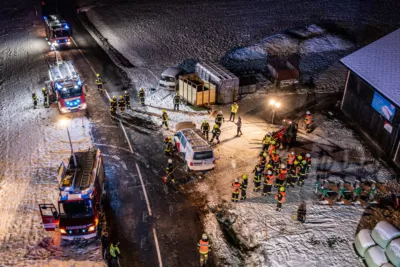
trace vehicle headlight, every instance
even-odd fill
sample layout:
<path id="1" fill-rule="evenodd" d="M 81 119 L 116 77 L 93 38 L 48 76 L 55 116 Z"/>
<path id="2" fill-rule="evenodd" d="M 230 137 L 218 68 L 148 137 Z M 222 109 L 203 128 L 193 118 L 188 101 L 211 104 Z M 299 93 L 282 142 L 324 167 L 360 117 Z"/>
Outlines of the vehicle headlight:
<path id="1" fill-rule="evenodd" d="M 95 231 L 96 227 L 97 226 L 91 226 L 88 228 L 88 232 L 93 231 Z"/>
<path id="2" fill-rule="evenodd" d="M 61 109 L 60 109 L 62 113 L 64 113 L 68 112 L 68 108 L 66 107 L 61 107 Z"/>
<path id="3" fill-rule="evenodd" d="M 87 108 L 87 104 L 85 103 L 84 103 L 80 105 L 81 110 L 82 109 L 86 109 Z"/>
<path id="4" fill-rule="evenodd" d="M 60 231 L 62 234 L 66 234 L 67 233 L 65 229 L 61 228 Z"/>

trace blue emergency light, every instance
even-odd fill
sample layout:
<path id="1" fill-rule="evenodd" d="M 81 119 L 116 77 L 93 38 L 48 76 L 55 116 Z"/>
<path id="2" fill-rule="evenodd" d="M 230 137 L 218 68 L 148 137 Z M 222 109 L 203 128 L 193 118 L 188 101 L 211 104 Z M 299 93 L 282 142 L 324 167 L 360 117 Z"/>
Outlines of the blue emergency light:
<path id="1" fill-rule="evenodd" d="M 77 82 L 78 87 L 79 86 L 83 85 L 82 84 L 82 83 L 79 79 Z"/>
<path id="2" fill-rule="evenodd" d="M 44 20 L 47 20 L 47 17 L 45 16 L 43 16 Z"/>
<path id="3" fill-rule="evenodd" d="M 69 27 L 66 23 L 64 27 L 65 29 L 69 29 Z"/>
<path id="4" fill-rule="evenodd" d="M 60 84 L 56 83 L 57 89 L 62 89 L 63 88 Z"/>

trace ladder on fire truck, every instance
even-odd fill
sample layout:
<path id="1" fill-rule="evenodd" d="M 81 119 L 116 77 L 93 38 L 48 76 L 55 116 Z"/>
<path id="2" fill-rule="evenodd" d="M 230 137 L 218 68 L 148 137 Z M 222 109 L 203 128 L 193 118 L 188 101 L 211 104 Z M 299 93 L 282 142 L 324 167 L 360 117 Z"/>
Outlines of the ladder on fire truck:
<path id="1" fill-rule="evenodd" d="M 80 171 L 77 172 L 79 173 L 75 174 L 72 184 L 75 192 L 76 189 L 83 190 L 87 188 L 91 185 L 91 178 L 92 170 L 96 155 L 96 150 L 93 150 L 89 149 L 88 151 L 75 153 L 78 159 L 76 164 L 79 165 L 74 167 Z M 81 162 L 83 166 L 79 166 Z M 81 170 L 78 169 L 81 167 Z"/>

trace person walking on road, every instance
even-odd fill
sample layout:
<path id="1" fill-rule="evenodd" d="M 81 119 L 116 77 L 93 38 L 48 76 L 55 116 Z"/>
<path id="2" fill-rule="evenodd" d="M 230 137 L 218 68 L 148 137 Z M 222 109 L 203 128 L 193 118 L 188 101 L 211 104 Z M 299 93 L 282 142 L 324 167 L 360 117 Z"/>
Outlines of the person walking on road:
<path id="1" fill-rule="evenodd" d="M 232 182 L 232 202 L 237 202 L 239 201 L 239 197 L 240 189 L 241 185 L 239 181 L 239 178 L 236 178 L 234 182 L 233 184 Z"/>
<path id="2" fill-rule="evenodd" d="M 246 193 L 248 185 L 248 181 L 247 177 L 248 178 L 246 174 L 243 174 L 242 176 L 243 180 L 241 184 L 241 188 L 240 186 L 241 192 L 241 200 L 246 200 L 247 196 Z"/>
<path id="3" fill-rule="evenodd" d="M 292 151 L 288 156 L 287 163 L 288 169 L 291 170 L 293 168 L 295 159 L 296 159 L 296 156 L 294 151 Z"/>
<path id="4" fill-rule="evenodd" d="M 35 110 L 37 107 L 38 99 L 36 95 L 36 93 L 32 93 L 32 97 L 34 108 Z"/>
<path id="5" fill-rule="evenodd" d="M 267 195 L 271 194 L 271 190 L 274 182 L 274 175 L 272 171 L 268 171 L 266 176 L 265 176 L 263 188 L 263 196 L 267 196 Z"/>
<path id="6" fill-rule="evenodd" d="M 138 93 L 138 95 L 140 99 L 140 100 L 142 106 L 145 105 L 145 93 L 142 87 L 141 87 Z"/>
<path id="7" fill-rule="evenodd" d="M 215 137 L 217 141 L 217 144 L 221 143 L 220 142 L 219 137 L 221 133 L 221 129 L 220 131 L 218 124 L 215 124 L 213 129 L 212 132 L 212 137 L 210 141 L 212 143 Z"/>
<path id="8" fill-rule="evenodd" d="M 225 122 L 224 119 L 222 111 L 219 111 L 215 119 L 215 124 L 217 124 L 219 128 L 220 128 L 223 122 Z"/>
<path id="9" fill-rule="evenodd" d="M 201 130 L 207 141 L 209 140 L 209 134 L 210 126 L 208 122 L 206 121 L 208 120 L 204 120 L 201 126 Z"/>
<path id="10" fill-rule="evenodd" d="M 97 86 L 99 92 L 100 90 L 100 92 L 103 91 L 103 83 L 102 78 L 101 78 L 99 73 L 97 73 L 96 76 L 96 78 L 95 82 Z"/>
<path id="11" fill-rule="evenodd" d="M 163 121 L 161 126 L 165 125 L 167 130 L 169 130 L 168 123 L 168 115 L 165 109 L 163 109 L 162 112 L 162 116 L 161 116 Z"/>
<path id="12" fill-rule="evenodd" d="M 121 114 L 124 114 L 126 104 L 124 99 L 122 95 L 120 95 L 119 99 L 118 104 L 120 111 Z"/>
<path id="13" fill-rule="evenodd" d="M 177 91 L 173 99 L 174 107 L 174 112 L 175 110 L 179 111 L 179 105 L 181 101 L 180 97 L 178 92 Z"/>
<path id="14" fill-rule="evenodd" d="M 242 121 L 240 115 L 238 118 L 238 122 L 236 123 L 237 125 L 237 136 L 240 136 L 242 135 L 241 126 L 242 128 Z M 240 135 L 239 134 L 240 132 Z"/>
<path id="15" fill-rule="evenodd" d="M 126 103 L 126 107 L 127 109 L 131 109 L 130 97 L 130 93 L 126 90 L 124 96 L 124 97 Z"/>
<path id="16" fill-rule="evenodd" d="M 285 165 L 283 164 L 281 164 L 281 167 L 280 172 L 277 177 L 276 181 L 275 186 L 276 187 L 284 186 L 285 184 L 285 183 L 287 176 L 287 170 Z"/>
<path id="17" fill-rule="evenodd" d="M 309 133 L 311 132 L 312 128 L 313 118 L 309 110 L 308 112 L 307 110 L 306 115 L 304 120 L 306 132 Z"/>
<path id="18" fill-rule="evenodd" d="M 172 162 L 172 159 L 168 159 L 168 163 L 166 169 L 166 175 L 167 175 L 165 179 L 165 183 L 168 178 L 170 179 L 172 183 L 175 183 L 175 179 L 173 173 L 173 172 L 175 169 L 175 168 Z"/>
<path id="19" fill-rule="evenodd" d="M 208 254 L 211 250 L 211 245 L 208 239 L 208 238 L 207 234 L 203 233 L 201 238 L 197 246 L 198 246 L 199 251 L 200 255 L 200 266 L 206 266 L 208 258 Z"/>
<path id="20" fill-rule="evenodd" d="M 300 163 L 299 168 L 299 174 L 298 172 L 299 177 L 298 184 L 300 187 L 304 185 L 304 181 L 306 177 L 307 171 L 307 164 L 306 160 L 304 160 Z"/>
<path id="21" fill-rule="evenodd" d="M 285 191 L 285 186 L 284 188 L 283 186 L 279 188 L 279 192 L 276 194 L 275 199 L 277 202 L 276 211 L 281 211 L 282 207 L 282 205 L 285 201 L 286 192 Z"/>
<path id="22" fill-rule="evenodd" d="M 239 106 L 235 101 L 231 106 L 231 112 L 229 121 L 233 121 L 234 122 L 236 114 L 238 110 Z"/>
<path id="23" fill-rule="evenodd" d="M 307 163 L 306 174 L 307 174 L 305 178 L 306 179 L 308 178 L 308 174 L 311 167 L 311 156 L 308 152 L 305 157 L 305 159 Z"/>
<path id="24" fill-rule="evenodd" d="M 115 243 L 111 243 L 110 246 L 109 252 L 110 256 L 110 260 L 111 262 L 110 266 L 120 266 L 119 261 L 120 253 L 119 246 L 118 248 L 119 243 L 113 244 Z"/>
<path id="25" fill-rule="evenodd" d="M 49 103 L 48 92 L 44 86 L 42 89 L 42 91 L 44 99 L 44 107 L 49 107 Z"/>
<path id="26" fill-rule="evenodd" d="M 268 151 L 269 151 L 269 147 L 272 140 L 271 133 L 269 132 L 267 132 L 263 140 L 262 139 L 263 145 L 263 149 L 261 150 Z"/>

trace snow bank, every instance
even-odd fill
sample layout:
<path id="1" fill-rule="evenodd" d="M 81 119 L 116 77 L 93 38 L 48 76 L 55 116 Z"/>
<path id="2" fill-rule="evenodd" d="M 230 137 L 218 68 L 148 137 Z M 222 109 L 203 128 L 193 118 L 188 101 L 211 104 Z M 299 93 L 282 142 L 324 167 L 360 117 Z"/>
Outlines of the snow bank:
<path id="1" fill-rule="evenodd" d="M 375 242 L 382 248 L 386 248 L 391 241 L 392 240 L 398 237 L 400 237 L 400 231 L 389 223 L 385 221 L 382 221 L 377 224 L 373 230 L 371 235 Z"/>
<path id="2" fill-rule="evenodd" d="M 388 246 L 386 248 L 386 255 L 391 263 L 396 267 L 400 267 L 400 239 L 394 239 L 396 240 L 392 240 Z"/>
<path id="3" fill-rule="evenodd" d="M 357 235 L 354 243 L 357 251 L 361 257 L 364 257 L 365 255 L 366 250 L 371 247 L 375 245 L 376 245 L 374 241 L 371 236 L 371 230 L 369 229 L 362 229 Z"/>
<path id="4" fill-rule="evenodd" d="M 365 261 L 367 266 L 370 267 L 380 267 L 384 264 L 388 262 L 387 258 L 385 255 L 384 251 L 381 247 L 377 246 L 373 246 L 366 251 L 365 256 Z"/>

